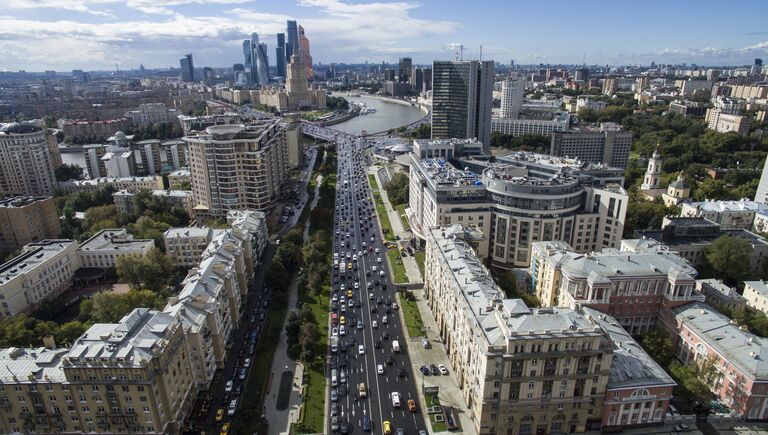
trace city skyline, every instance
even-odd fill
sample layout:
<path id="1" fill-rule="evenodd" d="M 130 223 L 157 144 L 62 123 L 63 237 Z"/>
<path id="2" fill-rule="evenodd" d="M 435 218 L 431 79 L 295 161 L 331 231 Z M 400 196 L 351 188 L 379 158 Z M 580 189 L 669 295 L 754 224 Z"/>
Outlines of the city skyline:
<path id="1" fill-rule="evenodd" d="M 768 57 L 768 31 L 760 20 L 768 10 L 767 3 L 743 0 L 726 9 L 716 7 L 716 2 L 665 5 L 662 13 L 658 8 L 631 8 L 604 2 L 592 8 L 573 9 L 563 0 L 548 4 L 548 11 L 532 3 L 487 1 L 468 9 L 456 0 L 387 3 L 370 1 L 304 0 L 273 2 L 261 0 L 172 0 L 159 5 L 148 0 L 10 0 L 0 21 L 0 70 L 26 70 L 30 71 L 83 69 L 94 70 L 133 69 L 142 64 L 148 68 L 165 68 L 178 65 L 179 56 L 192 52 L 198 66 L 225 67 L 242 61 L 242 40 L 255 31 L 268 46 L 268 53 L 274 53 L 277 33 L 284 32 L 287 19 L 301 22 L 312 42 L 312 55 L 316 63 L 396 62 L 399 57 L 412 56 L 415 65 L 429 63 L 433 60 L 453 60 L 459 45 L 464 45 L 464 59 L 478 59 L 483 45 L 483 58 L 507 64 L 514 59 L 516 63 L 616 64 L 683 63 L 705 65 L 749 65 L 755 57 Z"/>

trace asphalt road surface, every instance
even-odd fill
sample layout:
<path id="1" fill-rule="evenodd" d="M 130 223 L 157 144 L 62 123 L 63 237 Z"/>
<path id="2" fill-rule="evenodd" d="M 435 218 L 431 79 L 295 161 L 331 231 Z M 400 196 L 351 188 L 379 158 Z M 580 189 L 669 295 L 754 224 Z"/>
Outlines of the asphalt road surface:
<path id="1" fill-rule="evenodd" d="M 329 348 L 327 369 L 328 383 L 331 387 L 329 399 L 331 416 L 337 415 L 339 431 L 334 431 L 333 418 L 329 416 L 327 433 L 342 432 L 345 421 L 348 433 L 360 434 L 365 433 L 363 424 L 366 417 L 370 420 L 373 433 L 383 434 L 383 421 L 390 421 L 392 434 L 397 434 L 397 429 L 403 429 L 405 434 L 416 434 L 425 429 L 415 383 L 416 376 L 412 373 L 406 340 L 401 328 L 399 307 L 395 307 L 394 287 L 390 281 L 386 259 L 386 248 L 382 243 L 365 170 L 365 157 L 361 148 L 365 142 L 359 139 L 341 139 L 337 142 L 338 158 L 338 171 L 333 250 L 340 255 L 338 261 L 353 265 L 342 273 L 335 265 L 332 271 L 332 290 L 338 301 L 332 304 L 332 315 L 337 314 L 339 324 L 343 315 L 346 335 L 338 335 L 339 348 L 335 353 Z M 368 398 L 358 398 L 359 383 L 365 383 Z M 392 397 L 393 391 L 400 394 L 400 407 L 394 407 Z M 417 406 L 417 414 L 408 410 L 408 400 L 413 400 Z M 337 372 L 337 386 L 333 385 L 331 375 L 334 368 Z M 332 324 L 332 335 L 342 327 L 338 324 Z M 393 350 L 393 341 L 399 342 L 400 352 Z M 342 296 L 347 306 L 344 312 L 341 308 Z M 348 289 L 352 289 L 351 307 L 349 303 Z M 378 373 L 379 364 L 383 369 L 383 374 Z"/>

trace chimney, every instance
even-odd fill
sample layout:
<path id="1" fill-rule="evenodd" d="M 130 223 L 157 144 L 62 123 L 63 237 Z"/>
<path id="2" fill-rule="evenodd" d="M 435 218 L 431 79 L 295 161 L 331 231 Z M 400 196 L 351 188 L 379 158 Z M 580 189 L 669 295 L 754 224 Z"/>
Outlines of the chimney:
<path id="1" fill-rule="evenodd" d="M 55 349 L 56 347 L 55 341 L 53 335 L 47 335 L 42 338 L 44 346 L 48 349 Z"/>

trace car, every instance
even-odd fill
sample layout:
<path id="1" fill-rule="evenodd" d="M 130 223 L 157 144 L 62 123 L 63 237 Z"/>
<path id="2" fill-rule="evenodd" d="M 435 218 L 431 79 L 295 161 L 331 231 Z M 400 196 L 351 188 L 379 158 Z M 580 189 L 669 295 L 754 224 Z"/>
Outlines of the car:
<path id="1" fill-rule="evenodd" d="M 448 375 L 448 371 L 445 365 L 443 364 L 439 364 L 438 367 L 439 370 L 442 375 Z"/>
<path id="2" fill-rule="evenodd" d="M 382 263 L 382 261 L 381 257 L 378 257 L 377 259 L 377 263 Z"/>
<path id="3" fill-rule="evenodd" d="M 388 324 L 388 316 L 384 315 L 382 318 L 382 323 L 384 324 Z"/>
<path id="4" fill-rule="evenodd" d="M 397 369 L 397 373 L 398 377 L 404 377 L 406 376 L 406 372 L 404 368 L 400 367 Z"/>
<path id="5" fill-rule="evenodd" d="M 223 419 L 225 410 L 223 408 L 219 408 L 216 413 L 215 420 L 216 421 L 222 421 Z"/>
<path id="6" fill-rule="evenodd" d="M 349 289 L 347 292 L 347 296 L 348 298 L 352 298 L 353 297 L 353 293 L 352 289 Z M 350 301 L 351 303 L 351 300 Z"/>
<path id="7" fill-rule="evenodd" d="M 338 401 L 338 392 L 336 388 L 333 388 L 331 391 L 331 401 L 334 402 Z"/>
<path id="8" fill-rule="evenodd" d="M 348 302 L 348 306 L 349 308 L 353 308 L 355 304 L 355 301 L 353 299 L 349 299 Z"/>
<path id="9" fill-rule="evenodd" d="M 401 406 L 400 398 L 400 394 L 397 392 L 395 391 L 391 393 L 391 398 L 393 407 L 398 408 Z"/>
<path id="10" fill-rule="evenodd" d="M 375 298 L 373 293 L 369 293 L 369 300 L 373 300 Z M 369 285 L 371 284 L 369 281 Z"/>
<path id="11" fill-rule="evenodd" d="M 245 368 L 241 368 L 239 374 L 239 379 L 244 380 L 246 376 L 246 372 L 247 373 Z"/>
<path id="12" fill-rule="evenodd" d="M 397 435 L 405 435 L 405 433 L 403 429 L 402 428 L 398 428 L 397 431 Z"/>
<path id="13" fill-rule="evenodd" d="M 334 433 L 335 432 L 339 430 L 339 425 L 338 416 L 332 416 L 331 425 L 331 429 Z"/>
<path id="14" fill-rule="evenodd" d="M 362 319 L 358 319 L 357 322 L 357 329 L 363 329 L 363 324 Z"/>
<path id="15" fill-rule="evenodd" d="M 382 338 L 386 340 L 388 340 L 390 337 L 388 333 L 386 332 L 385 331 L 382 335 Z"/>
<path id="16" fill-rule="evenodd" d="M 373 306 L 371 306 L 370 311 L 372 313 L 376 313 L 377 311 L 377 309 L 375 305 Z"/>
<path id="17" fill-rule="evenodd" d="M 344 325 L 346 322 L 346 317 L 344 316 L 340 316 L 340 320 L 339 321 L 341 325 Z"/>
<path id="18" fill-rule="evenodd" d="M 382 375 L 384 374 L 384 366 L 382 364 L 378 364 L 377 367 L 377 374 Z"/>
<path id="19" fill-rule="evenodd" d="M 392 431 L 391 430 L 391 424 L 389 421 L 385 421 L 382 423 L 382 427 L 384 435 L 391 435 Z"/>
<path id="20" fill-rule="evenodd" d="M 409 411 L 414 412 L 416 412 L 416 405 L 414 400 L 413 399 L 409 399 L 407 402 L 407 406 Z"/>
<path id="21" fill-rule="evenodd" d="M 422 430 L 424 429 L 420 430 L 419 431 L 418 435 L 428 435 L 426 430 Z"/>
<path id="22" fill-rule="evenodd" d="M 425 338 L 424 340 L 423 338 L 421 344 L 424 349 L 428 349 L 432 346 L 431 345 L 428 339 Z"/>
<path id="23" fill-rule="evenodd" d="M 381 253 L 380 252 L 380 249 L 378 248 L 376 248 L 374 252 L 377 254 Z M 373 240 L 373 237 L 372 238 Z"/>
<path id="24" fill-rule="evenodd" d="M 385 274 L 384 270 L 381 270 L 379 273 L 380 276 L 383 277 L 385 276 Z"/>
<path id="25" fill-rule="evenodd" d="M 395 361 L 392 355 L 390 355 L 387 357 L 386 364 L 389 365 L 394 365 Z"/>
<path id="26" fill-rule="evenodd" d="M 341 325 L 339 328 L 338 335 L 341 336 L 342 336 L 346 335 L 346 329 L 345 325 Z"/>
<path id="27" fill-rule="evenodd" d="M 378 349 L 379 348 L 381 348 L 381 342 L 378 340 L 377 339 L 374 343 L 374 347 Z"/>
<path id="28" fill-rule="evenodd" d="M 430 366 L 430 370 L 432 375 L 439 375 L 439 370 L 436 365 L 432 364 Z"/>
<path id="29" fill-rule="evenodd" d="M 339 426 L 339 431 L 343 434 L 347 434 L 349 429 L 347 420 L 342 419 Z"/>
<path id="30" fill-rule="evenodd" d="M 361 355 L 365 354 L 364 353 L 364 344 L 363 346 L 362 344 L 358 346 L 358 353 Z"/>
<path id="31" fill-rule="evenodd" d="M 357 289 L 355 290 L 359 289 L 359 282 L 357 281 L 355 281 L 354 285 L 354 289 Z"/>
<path id="32" fill-rule="evenodd" d="M 395 310 L 399 309 L 398 308 L 398 304 L 395 302 L 392 303 L 392 308 Z"/>
<path id="33" fill-rule="evenodd" d="M 372 328 L 377 329 L 378 327 L 378 322 L 375 320 L 373 320 L 372 323 Z"/>
<path id="34" fill-rule="evenodd" d="M 332 336 L 338 336 L 339 334 L 339 328 L 337 327 L 333 327 L 332 330 Z"/>
<path id="35" fill-rule="evenodd" d="M 226 383 L 225 388 L 225 392 L 231 392 L 233 387 L 233 380 L 228 380 Z"/>
<path id="36" fill-rule="evenodd" d="M 338 415 L 338 405 L 336 402 L 332 402 L 330 408 L 332 417 Z"/>
<path id="37" fill-rule="evenodd" d="M 422 365 L 419 369 L 424 376 L 429 376 L 430 372 L 428 367 L 424 365 Z"/>
<path id="38" fill-rule="evenodd" d="M 220 435 L 227 435 L 230 425 L 229 423 L 224 423 L 220 431 Z"/>
<path id="39" fill-rule="evenodd" d="M 366 432 L 371 432 L 372 430 L 372 424 L 370 418 L 369 419 L 368 415 L 364 415 L 363 418 L 363 424 L 362 422 L 363 430 Z"/>
<path id="40" fill-rule="evenodd" d="M 239 396 L 242 392 L 243 384 L 239 385 L 238 386 L 234 393 L 236 395 L 234 396 Z"/>

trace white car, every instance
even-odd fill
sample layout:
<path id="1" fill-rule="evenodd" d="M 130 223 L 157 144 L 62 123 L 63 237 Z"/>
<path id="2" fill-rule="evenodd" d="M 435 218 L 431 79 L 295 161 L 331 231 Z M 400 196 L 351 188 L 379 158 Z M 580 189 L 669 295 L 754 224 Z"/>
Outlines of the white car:
<path id="1" fill-rule="evenodd" d="M 244 367 L 250 367 L 251 361 L 251 359 L 250 358 L 246 358 L 244 361 Z"/>
<path id="2" fill-rule="evenodd" d="M 228 380 L 226 383 L 225 388 L 225 392 L 231 392 L 233 387 L 233 382 L 232 380 Z"/>
<path id="3" fill-rule="evenodd" d="M 400 406 L 400 396 L 398 392 L 392 392 L 391 395 L 392 403 L 393 407 L 399 408 Z"/>
<path id="4" fill-rule="evenodd" d="M 374 265 L 373 267 L 372 265 L 372 271 L 375 272 L 379 269 L 376 268 L 378 267 Z"/>
<path id="5" fill-rule="evenodd" d="M 445 365 L 443 364 L 439 364 L 438 367 L 439 370 L 442 375 L 448 375 L 448 371 Z"/>
<path id="6" fill-rule="evenodd" d="M 385 276 L 385 273 L 382 269 L 379 273 L 380 276 L 383 277 Z"/>
<path id="7" fill-rule="evenodd" d="M 356 281 L 354 284 L 354 289 L 359 289 L 359 282 Z"/>
<path id="8" fill-rule="evenodd" d="M 378 263 L 382 263 L 382 258 L 380 257 L 378 257 L 377 260 Z"/>
<path id="9" fill-rule="evenodd" d="M 384 373 L 384 368 L 382 364 L 378 364 L 377 367 L 377 372 L 379 375 L 383 375 Z"/>
<path id="10" fill-rule="evenodd" d="M 378 322 L 375 320 L 373 320 L 372 323 L 372 328 L 376 329 L 377 327 L 378 329 Z"/>
<path id="11" fill-rule="evenodd" d="M 388 324 L 388 318 L 385 314 L 382 318 L 382 323 L 384 324 Z"/>
<path id="12" fill-rule="evenodd" d="M 332 336 L 338 336 L 339 334 L 339 328 L 337 327 L 333 327 L 332 330 Z"/>
<path id="13" fill-rule="evenodd" d="M 380 252 L 380 249 L 378 248 L 376 248 L 374 252 L 377 254 L 381 253 Z"/>
<path id="14" fill-rule="evenodd" d="M 338 335 L 342 336 L 346 335 L 346 329 L 345 325 L 341 325 L 339 328 Z"/>
<path id="15" fill-rule="evenodd" d="M 364 353 L 364 347 L 363 345 L 359 345 L 358 349 L 358 353 L 361 355 L 365 354 Z"/>
<path id="16" fill-rule="evenodd" d="M 372 300 L 374 299 L 374 295 L 373 293 L 369 293 L 369 299 Z"/>

